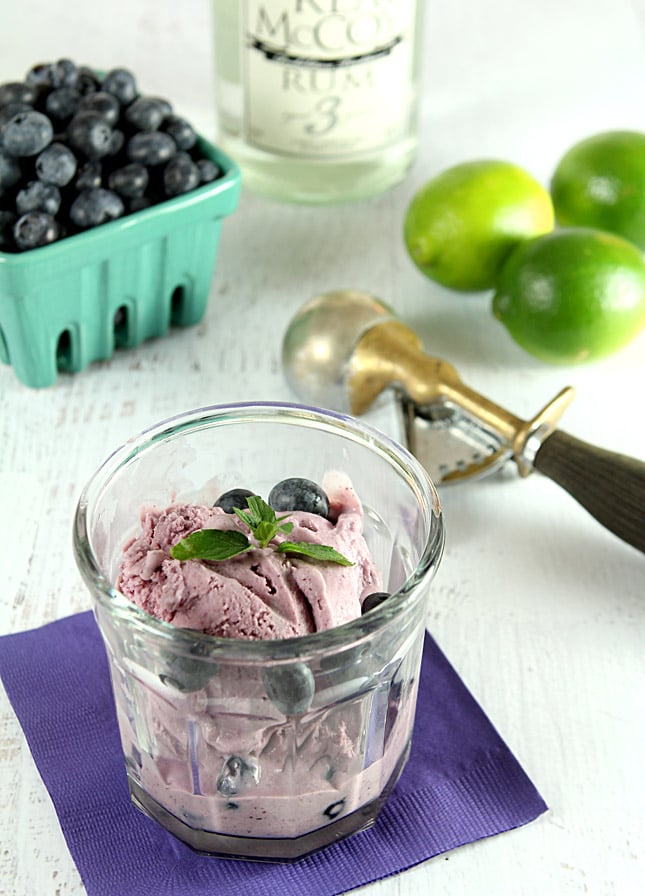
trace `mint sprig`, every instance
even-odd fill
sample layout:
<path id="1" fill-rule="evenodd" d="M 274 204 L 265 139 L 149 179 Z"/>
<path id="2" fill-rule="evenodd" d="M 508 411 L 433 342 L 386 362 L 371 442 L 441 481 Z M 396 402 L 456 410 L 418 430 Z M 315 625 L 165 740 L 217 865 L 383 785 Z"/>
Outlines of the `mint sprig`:
<path id="1" fill-rule="evenodd" d="M 235 530 L 226 531 L 210 529 L 196 530 L 171 548 L 170 553 L 172 558 L 183 561 L 193 559 L 199 559 L 211 561 L 222 561 L 249 550 L 252 546 L 248 539 L 242 532 Z"/>
<path id="2" fill-rule="evenodd" d="M 293 523 L 280 524 L 288 516 L 277 517 L 273 508 L 265 502 L 258 496 L 250 496 L 247 500 L 248 506 L 248 511 L 237 508 L 233 510 L 240 520 L 248 526 L 259 546 L 264 549 L 272 539 L 280 532 L 288 534 L 293 530 Z"/>
<path id="3" fill-rule="evenodd" d="M 221 530 L 209 528 L 195 531 L 172 547 L 169 552 L 172 558 L 182 561 L 194 559 L 216 562 L 226 560 L 252 549 L 254 545 L 243 532 L 236 530 Z M 278 533 L 288 535 L 293 529 L 293 523 L 283 521 L 288 520 L 288 515 L 277 517 L 274 509 L 258 496 L 248 496 L 248 509 L 232 508 L 239 519 L 250 531 L 259 548 L 266 548 Z M 299 542 L 285 541 L 275 546 L 276 552 L 290 554 L 317 561 L 330 562 L 349 567 L 354 563 L 330 546 Z"/>
<path id="4" fill-rule="evenodd" d="M 293 554 L 315 560 L 332 562 L 344 566 L 351 566 L 355 564 L 342 554 L 329 546 L 304 542 L 294 542 L 284 541 L 275 548 L 278 553 Z"/>

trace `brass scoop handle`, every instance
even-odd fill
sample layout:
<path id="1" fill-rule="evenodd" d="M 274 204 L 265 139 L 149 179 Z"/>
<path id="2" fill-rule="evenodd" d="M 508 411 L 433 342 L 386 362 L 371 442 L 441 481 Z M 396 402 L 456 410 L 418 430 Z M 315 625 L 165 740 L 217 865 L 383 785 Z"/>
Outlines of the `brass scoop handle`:
<path id="1" fill-rule="evenodd" d="M 527 453 L 529 439 L 539 435 L 541 441 L 554 429 L 557 421 L 573 398 L 573 389 L 569 387 L 563 390 L 532 419 L 523 420 L 464 384 L 453 366 L 444 360 L 424 354 L 419 338 L 405 324 L 393 320 L 373 326 L 365 332 L 356 344 L 349 368 L 347 382 L 350 399 L 350 412 L 356 415 L 364 413 L 383 390 L 396 383 L 421 408 L 444 403 L 457 406 L 495 431 L 511 449 L 521 475 L 528 475 L 533 467 L 532 458 Z"/>
<path id="2" fill-rule="evenodd" d="M 573 389 L 567 386 L 532 419 L 524 421 L 464 384 L 452 364 L 424 353 L 420 338 L 397 318 L 388 306 L 368 294 L 352 290 L 342 290 L 318 296 L 299 311 L 286 331 L 283 346 L 283 362 L 287 378 L 295 392 L 314 404 L 358 415 L 364 414 L 383 391 L 397 385 L 421 409 L 442 404 L 456 406 L 495 431 L 511 450 L 519 471 L 525 477 L 535 468 L 565 489 L 605 527 L 628 543 L 645 553 L 645 462 L 589 445 L 555 429 L 557 422 L 573 396 Z M 467 478 L 476 471 L 470 469 L 462 478 Z"/>

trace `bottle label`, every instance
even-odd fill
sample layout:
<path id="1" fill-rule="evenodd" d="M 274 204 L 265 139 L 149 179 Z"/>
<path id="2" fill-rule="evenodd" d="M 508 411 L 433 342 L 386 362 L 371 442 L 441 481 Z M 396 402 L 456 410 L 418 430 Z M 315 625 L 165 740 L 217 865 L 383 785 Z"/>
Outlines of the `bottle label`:
<path id="1" fill-rule="evenodd" d="M 348 157 L 387 147 L 409 131 L 412 112 L 414 37 L 416 0 L 242 0 L 241 30 L 245 138 L 250 145 L 279 154 L 310 158 Z"/>

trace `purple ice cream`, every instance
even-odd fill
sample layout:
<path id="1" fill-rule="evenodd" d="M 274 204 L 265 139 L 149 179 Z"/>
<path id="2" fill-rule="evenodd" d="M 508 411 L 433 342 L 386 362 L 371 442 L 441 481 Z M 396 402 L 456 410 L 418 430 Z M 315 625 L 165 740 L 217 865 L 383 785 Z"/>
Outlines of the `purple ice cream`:
<path id="1" fill-rule="evenodd" d="M 349 484 L 338 475 L 332 480 L 326 479 L 331 520 L 314 513 L 295 511 L 283 513 L 294 526 L 287 540 L 330 546 L 352 562 L 350 566 L 304 559 L 277 552 L 274 547 L 287 539 L 287 535 L 279 533 L 266 548 L 258 547 L 223 561 L 179 560 L 171 558 L 170 549 L 193 532 L 205 529 L 244 531 L 244 526 L 236 516 L 217 507 L 187 504 L 177 504 L 162 510 L 150 508 L 142 512 L 142 532 L 126 546 L 119 579 L 120 591 L 149 614 L 179 627 L 194 629 L 214 636 L 262 640 L 295 637 L 335 627 L 360 616 L 362 601 L 368 594 L 382 590 L 382 582 L 362 535 L 363 519 L 360 504 Z"/>

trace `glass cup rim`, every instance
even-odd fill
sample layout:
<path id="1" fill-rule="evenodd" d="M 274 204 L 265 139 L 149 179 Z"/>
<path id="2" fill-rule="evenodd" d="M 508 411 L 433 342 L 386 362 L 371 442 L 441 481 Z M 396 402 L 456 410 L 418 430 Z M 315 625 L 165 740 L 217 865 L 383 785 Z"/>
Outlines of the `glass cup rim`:
<path id="1" fill-rule="evenodd" d="M 88 480 L 79 497 L 74 515 L 73 550 L 80 573 L 96 604 L 135 629 L 174 644 L 175 648 L 194 647 L 196 642 L 208 648 L 209 655 L 252 662 L 285 661 L 335 649 L 341 650 L 391 626 L 395 626 L 400 615 L 414 601 L 422 583 L 436 571 L 443 552 L 445 533 L 439 498 L 434 484 L 418 460 L 396 440 L 365 421 L 331 410 L 291 402 L 247 401 L 203 406 L 179 413 L 151 425 L 124 442 L 109 454 Z M 388 600 L 366 614 L 332 629 L 285 639 L 267 640 L 244 640 L 210 635 L 196 630 L 180 628 L 151 616 L 124 596 L 103 572 L 92 548 L 88 526 L 91 505 L 98 500 L 114 475 L 141 453 L 169 437 L 179 438 L 182 433 L 206 427 L 263 421 L 283 424 L 306 425 L 342 435 L 375 451 L 403 476 L 414 489 L 426 520 L 428 532 L 425 545 L 414 571 Z"/>

